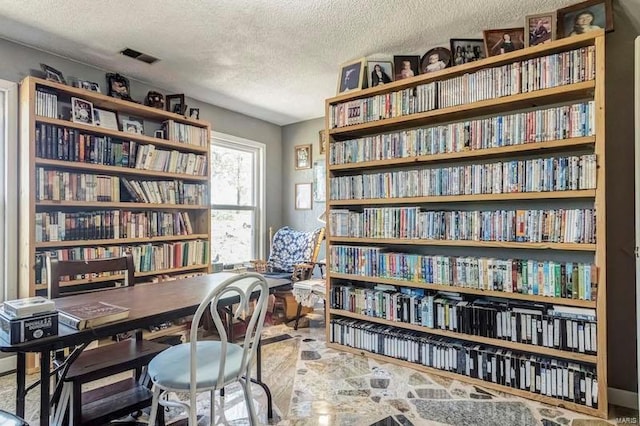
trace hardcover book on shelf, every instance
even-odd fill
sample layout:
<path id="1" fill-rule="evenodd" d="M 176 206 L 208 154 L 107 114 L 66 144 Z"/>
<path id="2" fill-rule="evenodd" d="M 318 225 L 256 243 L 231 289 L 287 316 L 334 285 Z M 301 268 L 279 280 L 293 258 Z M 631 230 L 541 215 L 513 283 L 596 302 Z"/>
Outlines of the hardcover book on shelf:
<path id="1" fill-rule="evenodd" d="M 95 327 L 108 323 L 117 321 L 128 318 L 129 314 L 129 309 L 127 308 L 103 302 L 92 302 L 86 304 L 76 305 L 60 309 L 59 312 L 59 322 L 72 328 L 79 330 Z"/>

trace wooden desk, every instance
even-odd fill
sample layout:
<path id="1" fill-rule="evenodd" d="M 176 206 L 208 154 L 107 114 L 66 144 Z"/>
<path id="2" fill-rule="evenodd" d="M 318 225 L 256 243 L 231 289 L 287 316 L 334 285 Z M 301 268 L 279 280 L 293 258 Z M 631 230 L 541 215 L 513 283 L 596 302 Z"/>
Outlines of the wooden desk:
<path id="1" fill-rule="evenodd" d="M 193 314 L 206 295 L 228 278 L 237 275 L 227 272 L 170 281 L 126 287 L 94 293 L 87 293 L 55 299 L 57 309 L 97 300 L 129 308 L 130 312 L 128 319 L 110 323 L 92 329 L 76 330 L 61 324 L 59 328 L 59 335 L 20 344 L 10 345 L 0 339 L 0 351 L 17 353 L 16 389 L 16 414 L 24 418 L 25 404 L 25 353 L 40 353 L 40 386 L 41 390 L 40 413 L 40 425 L 48 425 L 50 414 L 50 363 L 51 351 L 77 345 L 128 331 L 144 328 L 166 321 L 173 320 Z M 290 280 L 268 279 L 269 289 L 289 284 Z M 229 296 L 220 300 L 219 307 L 229 306 L 239 301 L 238 297 Z M 260 372 L 256 382 L 266 390 L 269 401 L 270 393 L 267 386 L 260 381 Z M 269 404 L 269 418 L 272 417 L 271 404 Z M 260 360 L 258 354 L 258 372 L 260 368 Z"/>

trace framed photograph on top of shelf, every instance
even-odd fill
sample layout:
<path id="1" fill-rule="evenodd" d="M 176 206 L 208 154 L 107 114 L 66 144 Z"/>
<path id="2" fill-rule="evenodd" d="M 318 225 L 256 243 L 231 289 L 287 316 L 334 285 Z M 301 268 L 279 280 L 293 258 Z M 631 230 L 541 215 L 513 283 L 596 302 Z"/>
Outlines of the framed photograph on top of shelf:
<path id="1" fill-rule="evenodd" d="M 450 39 L 450 46 L 452 57 L 451 65 L 454 66 L 476 61 L 486 58 L 486 53 L 483 39 Z"/>
<path id="2" fill-rule="evenodd" d="M 129 80 L 125 77 L 117 73 L 107 73 L 106 75 L 108 86 L 108 95 L 115 98 L 132 101 L 130 94 L 130 85 Z"/>
<path id="3" fill-rule="evenodd" d="M 189 108 L 189 117 L 193 119 L 199 120 L 200 118 L 200 112 L 199 108 Z"/>
<path id="4" fill-rule="evenodd" d="M 444 47 L 437 47 L 427 51 L 421 59 L 420 66 L 420 72 L 423 74 L 429 73 L 441 70 L 447 68 L 451 63 L 451 51 Z"/>
<path id="5" fill-rule="evenodd" d="M 401 56 L 394 56 L 394 67 L 395 75 L 394 80 L 399 80 L 407 78 L 413 77 L 419 74 L 419 70 L 420 56 L 414 55 L 405 55 Z"/>
<path id="6" fill-rule="evenodd" d="M 612 0 L 589 0 L 557 10 L 558 37 L 562 38 L 585 33 L 596 30 L 604 29 L 611 32 L 614 28 L 613 23 Z"/>
<path id="7" fill-rule="evenodd" d="M 374 87 L 388 83 L 392 82 L 394 74 L 393 69 L 393 63 L 389 61 L 381 61 L 369 60 L 367 63 L 368 83 L 368 87 Z"/>
<path id="8" fill-rule="evenodd" d="M 363 58 L 347 63 L 341 65 L 337 90 L 337 94 L 343 93 L 348 91 L 359 90 L 363 87 L 364 73 L 366 62 L 365 58 Z"/>
<path id="9" fill-rule="evenodd" d="M 312 210 L 312 183 L 296 183 L 295 186 L 295 210 Z"/>
<path id="10" fill-rule="evenodd" d="M 488 56 L 494 56 L 515 51 L 524 48 L 524 34 L 525 28 L 509 28 L 507 29 L 500 29 L 486 30 L 482 33 L 484 34 L 485 50 Z"/>
<path id="11" fill-rule="evenodd" d="M 45 79 L 49 81 L 52 81 L 63 84 L 67 84 L 64 78 L 62 73 L 56 69 L 46 64 L 40 63 L 41 67 L 45 75 Z"/>
<path id="12" fill-rule="evenodd" d="M 313 169 L 314 178 L 313 187 L 313 202 L 326 202 L 326 163 L 325 159 L 319 159 L 314 162 Z"/>
<path id="13" fill-rule="evenodd" d="M 526 47 L 544 44 L 556 39 L 556 23 L 557 21 L 556 12 L 550 12 L 532 15 L 525 16 L 525 28 L 528 32 L 528 37 L 525 38 L 525 45 Z"/>
<path id="14" fill-rule="evenodd" d="M 99 93 L 101 93 L 100 85 L 97 83 L 89 81 L 82 80 L 78 80 L 76 85 L 80 88 L 91 91 Z"/>
<path id="15" fill-rule="evenodd" d="M 176 94 L 174 95 L 166 95 L 165 100 L 165 105 L 167 111 L 182 115 L 186 112 L 185 95 L 183 94 Z"/>
<path id="16" fill-rule="evenodd" d="M 294 147 L 294 154 L 295 170 L 311 169 L 312 163 L 312 144 L 306 145 L 298 145 Z"/>
<path id="17" fill-rule="evenodd" d="M 71 116 L 74 123 L 79 123 L 91 125 L 94 124 L 93 119 L 94 114 L 93 109 L 93 105 L 91 102 L 78 98 L 72 97 L 71 100 L 72 108 L 72 112 Z"/>
<path id="18" fill-rule="evenodd" d="M 140 135 L 144 134 L 143 120 L 131 117 L 128 119 L 122 119 L 122 131 L 127 133 L 140 134 Z"/>
<path id="19" fill-rule="evenodd" d="M 326 152 L 327 144 L 327 139 L 326 132 L 324 129 L 319 131 L 319 154 L 323 156 Z"/>
<path id="20" fill-rule="evenodd" d="M 94 125 L 104 128 L 115 130 L 119 130 L 117 115 L 117 112 L 113 111 L 104 110 L 96 107 L 94 107 L 93 112 Z"/>

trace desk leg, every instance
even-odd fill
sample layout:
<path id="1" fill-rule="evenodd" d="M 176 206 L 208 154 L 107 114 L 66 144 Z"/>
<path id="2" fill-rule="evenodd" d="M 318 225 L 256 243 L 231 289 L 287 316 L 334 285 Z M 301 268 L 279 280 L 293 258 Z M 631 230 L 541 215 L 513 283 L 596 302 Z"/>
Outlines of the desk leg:
<path id="1" fill-rule="evenodd" d="M 25 400 L 26 394 L 25 390 L 26 372 L 26 354 L 18 351 L 17 355 L 16 378 L 16 413 L 19 417 L 24 418 L 25 412 Z"/>
<path id="2" fill-rule="evenodd" d="M 49 426 L 50 408 L 50 351 L 46 350 L 41 353 L 40 363 L 41 379 L 40 388 L 41 386 L 40 417 L 40 426 Z"/>
<path id="3" fill-rule="evenodd" d="M 262 381 L 261 376 L 261 349 L 262 345 L 261 343 L 261 339 L 258 339 L 258 345 L 256 355 L 256 379 L 249 378 L 250 381 L 262 387 L 267 397 L 268 420 L 273 420 L 273 405 L 272 396 L 269 387 Z"/>

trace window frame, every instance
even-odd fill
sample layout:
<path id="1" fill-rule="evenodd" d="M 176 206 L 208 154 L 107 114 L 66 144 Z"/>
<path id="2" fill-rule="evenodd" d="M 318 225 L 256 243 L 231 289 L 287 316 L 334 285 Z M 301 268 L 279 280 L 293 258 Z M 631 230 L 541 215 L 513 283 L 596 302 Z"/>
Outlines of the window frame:
<path id="1" fill-rule="evenodd" d="M 210 152 L 212 156 L 213 146 L 220 146 L 226 148 L 250 152 L 254 154 L 253 161 L 254 172 L 253 177 L 254 182 L 253 205 L 245 205 L 214 204 L 212 198 L 211 203 L 211 210 L 232 210 L 253 211 L 255 224 L 253 245 L 254 243 L 255 258 L 264 259 L 264 231 L 266 224 L 265 201 L 266 175 L 266 145 L 263 143 L 219 132 L 213 131 L 211 133 Z M 214 226 L 212 223 L 211 228 L 211 236 L 213 236 Z M 213 170 L 209 171 L 212 181 L 213 179 Z"/>
<path id="2" fill-rule="evenodd" d="M 1 266 L 0 276 L 4 280 L 0 297 L 1 301 L 14 299 L 18 298 L 18 251 L 19 247 L 18 238 L 18 202 L 19 198 L 18 183 L 18 87 L 17 83 L 0 79 L 0 90 L 3 94 L 3 107 L 4 117 L 0 118 L 5 122 L 0 127 L 3 133 L 4 143 L 0 146 L 0 150 L 3 154 L 4 160 L 0 162 L 0 182 L 2 202 L 0 206 L 0 241 L 4 241 L 0 246 L 0 256 L 3 260 Z"/>

